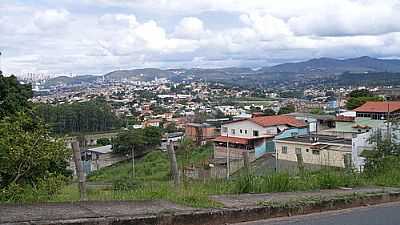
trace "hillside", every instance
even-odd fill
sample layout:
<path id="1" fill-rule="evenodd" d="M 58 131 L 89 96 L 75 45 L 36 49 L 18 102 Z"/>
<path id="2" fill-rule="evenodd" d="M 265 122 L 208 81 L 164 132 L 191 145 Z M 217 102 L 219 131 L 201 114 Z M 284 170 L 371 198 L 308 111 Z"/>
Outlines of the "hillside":
<path id="1" fill-rule="evenodd" d="M 345 59 L 323 58 L 312 59 L 307 61 L 281 64 L 256 70 L 245 67 L 214 68 L 208 69 L 203 68 L 179 69 L 166 69 L 150 68 L 126 70 L 118 70 L 110 72 L 104 75 L 104 78 L 109 81 L 115 80 L 148 81 L 158 78 L 166 78 L 173 81 L 180 81 L 185 79 L 204 80 L 214 82 L 219 82 L 231 85 L 254 86 L 268 86 L 289 83 L 296 81 L 304 84 L 316 82 L 317 79 L 323 79 L 343 84 L 340 79 L 350 80 L 354 84 L 354 74 L 361 74 L 369 72 L 370 76 L 364 76 L 365 79 L 370 79 L 375 80 L 374 76 L 379 73 L 400 73 L 400 60 L 392 59 L 380 59 L 363 56 L 364 57 Z M 87 75 L 86 76 L 70 77 L 59 77 L 49 80 L 47 85 L 64 84 L 81 84 L 93 82 L 99 77 Z M 351 79 L 341 74 L 353 73 Z M 392 79 L 399 80 L 394 74 L 387 75 Z"/>
<path id="2" fill-rule="evenodd" d="M 364 57 L 346 59 L 322 58 L 312 59 L 307 61 L 295 63 L 286 63 L 270 67 L 264 67 L 262 71 L 269 72 L 282 72 L 305 73 L 326 73 L 330 74 L 348 72 L 400 72 L 400 60 L 392 60 L 372 58 L 367 56 L 362 56 Z"/>

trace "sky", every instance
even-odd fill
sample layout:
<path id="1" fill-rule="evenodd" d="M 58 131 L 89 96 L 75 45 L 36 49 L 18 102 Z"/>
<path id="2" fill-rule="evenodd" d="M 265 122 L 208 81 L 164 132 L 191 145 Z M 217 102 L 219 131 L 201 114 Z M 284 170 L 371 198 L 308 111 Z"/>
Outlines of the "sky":
<path id="1" fill-rule="evenodd" d="M 367 55 L 382 58 L 400 58 L 400 0 L 12 0 L 0 0 L 0 49 L 2 53 L 1 70 L 7 74 L 23 75 L 27 73 L 48 74 L 103 74 L 114 70 L 152 67 L 163 68 L 179 68 L 250 67 L 254 68 L 321 57 L 349 58 Z"/>

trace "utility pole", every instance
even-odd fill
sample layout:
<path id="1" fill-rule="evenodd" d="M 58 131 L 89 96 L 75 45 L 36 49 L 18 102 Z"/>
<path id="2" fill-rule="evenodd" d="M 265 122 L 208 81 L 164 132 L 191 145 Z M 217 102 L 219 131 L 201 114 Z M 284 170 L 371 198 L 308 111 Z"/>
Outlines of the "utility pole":
<path id="1" fill-rule="evenodd" d="M 176 157 L 174 148 L 172 142 L 170 142 L 168 146 L 168 153 L 170 161 L 171 173 L 173 177 L 175 187 L 180 185 L 180 180 L 178 167 Z"/>
<path id="2" fill-rule="evenodd" d="M 135 176 L 135 164 L 134 160 L 135 162 L 134 157 L 134 147 L 133 145 L 131 149 L 132 163 L 132 178 L 136 177 Z"/>
<path id="3" fill-rule="evenodd" d="M 278 170 L 278 149 L 275 144 L 275 171 L 277 174 Z"/>
<path id="4" fill-rule="evenodd" d="M 391 142 L 391 137 L 390 122 L 390 104 L 391 103 L 387 102 L 388 103 L 387 108 L 387 117 L 386 121 L 387 125 L 387 137 L 390 142 Z"/>
<path id="5" fill-rule="evenodd" d="M 81 201 L 85 201 L 87 200 L 86 195 L 86 190 L 85 177 L 82 164 L 81 158 L 81 154 L 80 150 L 79 143 L 78 141 L 74 141 L 72 144 L 73 154 L 73 159 L 75 164 L 76 172 L 78 177 L 79 183 L 80 199 Z"/>
<path id="6" fill-rule="evenodd" d="M 226 157 L 227 171 L 226 178 L 229 179 L 230 175 L 230 157 L 229 142 L 229 129 L 227 132 L 227 138 L 226 153 Z"/>

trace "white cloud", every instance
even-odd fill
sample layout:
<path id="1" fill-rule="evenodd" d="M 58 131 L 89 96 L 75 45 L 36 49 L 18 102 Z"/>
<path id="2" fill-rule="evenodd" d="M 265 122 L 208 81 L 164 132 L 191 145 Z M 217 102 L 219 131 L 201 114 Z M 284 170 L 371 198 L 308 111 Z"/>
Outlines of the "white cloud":
<path id="1" fill-rule="evenodd" d="M 59 28 L 67 24 L 67 23 L 70 19 L 69 16 L 69 12 L 66 10 L 62 10 L 48 9 L 48 10 L 36 12 L 33 19 L 33 23 L 39 28 L 43 30 L 50 29 Z"/>
<path id="2" fill-rule="evenodd" d="M 398 0 L 279 0 L 253 0 L 249 1 L 237 0 L 194 0 L 190 1 L 174 0 L 85 0 L 81 1 L 59 0 L 56 7 L 48 0 L 48 4 L 18 4 L 10 0 L 4 0 L 6 4 L 0 4 L 0 49 L 3 53 L 3 69 L 9 73 L 24 73 L 28 71 L 39 71 L 53 73 L 103 73 L 114 69 L 150 66 L 170 67 L 225 66 L 263 66 L 273 63 L 327 56 L 334 57 L 353 57 L 364 55 L 391 57 L 400 55 L 400 8 Z"/>
<path id="3" fill-rule="evenodd" d="M 285 36 L 289 36 L 293 34 L 292 33 L 286 23 L 281 19 L 272 16 L 268 14 L 264 15 L 261 15 L 257 13 L 252 13 L 250 14 L 244 14 L 240 16 L 241 20 L 246 24 L 252 28 L 258 34 L 259 34 L 262 40 L 272 40 L 277 38 L 281 38 Z"/>
<path id="4" fill-rule="evenodd" d="M 204 27 L 203 21 L 195 17 L 184 17 L 175 28 L 174 36 L 175 36 L 179 38 L 198 39 L 205 36 L 210 31 L 206 31 Z"/>

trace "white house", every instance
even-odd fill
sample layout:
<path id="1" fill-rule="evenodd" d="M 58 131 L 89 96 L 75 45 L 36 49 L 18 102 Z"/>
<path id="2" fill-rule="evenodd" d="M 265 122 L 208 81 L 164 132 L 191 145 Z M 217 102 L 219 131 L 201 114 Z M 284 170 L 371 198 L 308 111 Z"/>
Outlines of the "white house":
<path id="1" fill-rule="evenodd" d="M 244 151 L 249 151 L 251 159 L 256 159 L 268 152 L 274 152 L 274 144 L 272 141 L 275 137 L 294 136 L 307 133 L 307 124 L 290 116 L 278 115 L 280 116 L 263 116 L 229 122 L 221 126 L 221 135 L 214 139 L 215 148 L 214 149 L 214 154 L 215 158 L 222 158 L 226 157 L 227 149 L 229 150 L 230 157 L 235 158 L 241 158 Z"/>

